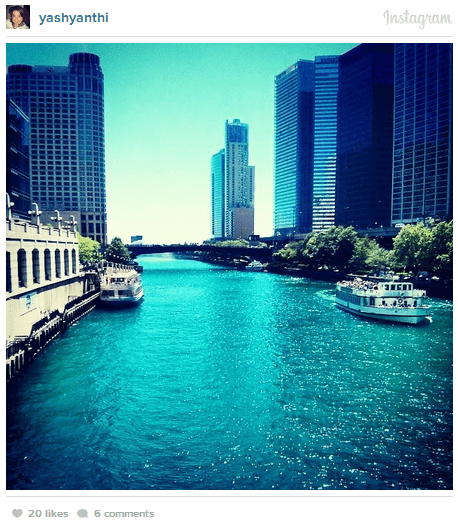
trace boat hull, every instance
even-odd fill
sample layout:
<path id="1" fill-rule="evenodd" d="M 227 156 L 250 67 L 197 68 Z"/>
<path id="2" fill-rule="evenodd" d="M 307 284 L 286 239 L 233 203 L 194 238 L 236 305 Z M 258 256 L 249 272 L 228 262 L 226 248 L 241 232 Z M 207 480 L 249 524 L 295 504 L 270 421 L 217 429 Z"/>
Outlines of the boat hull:
<path id="1" fill-rule="evenodd" d="M 109 299 L 101 297 L 99 300 L 102 305 L 115 307 L 130 306 L 136 305 L 141 302 L 144 296 L 142 291 L 141 294 L 137 296 L 133 297 L 121 297 L 113 298 Z"/>
<path id="2" fill-rule="evenodd" d="M 378 320 L 410 324 L 414 325 L 426 321 L 430 314 L 429 309 L 380 309 L 368 307 L 353 306 L 350 304 L 337 299 L 336 304 L 339 308 L 352 314 L 367 318 Z"/>

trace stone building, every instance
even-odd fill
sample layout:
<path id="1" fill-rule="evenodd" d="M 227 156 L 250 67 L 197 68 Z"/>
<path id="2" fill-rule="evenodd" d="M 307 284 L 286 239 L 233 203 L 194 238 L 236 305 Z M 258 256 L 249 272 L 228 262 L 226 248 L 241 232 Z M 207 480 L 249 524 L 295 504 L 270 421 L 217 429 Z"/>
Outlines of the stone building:
<path id="1" fill-rule="evenodd" d="M 12 205 L 7 194 L 6 243 L 6 318 L 7 379 L 11 377 L 52 339 L 74 321 L 92 309 L 99 294 L 97 278 L 97 273 L 80 271 L 77 233 L 74 225 L 62 228 L 61 219 L 57 211 L 52 226 L 45 226 L 40 223 L 40 213 L 36 204 L 31 214 L 31 221 L 13 218 L 11 214 Z"/>

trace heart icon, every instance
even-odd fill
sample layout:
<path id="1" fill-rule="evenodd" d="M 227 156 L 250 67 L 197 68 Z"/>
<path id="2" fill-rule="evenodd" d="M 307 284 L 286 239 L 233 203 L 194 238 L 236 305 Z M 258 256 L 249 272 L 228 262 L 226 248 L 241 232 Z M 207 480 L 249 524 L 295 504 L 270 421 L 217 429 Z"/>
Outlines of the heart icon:
<path id="1" fill-rule="evenodd" d="M 24 512 L 20 509 L 13 509 L 12 514 L 17 518 L 19 518 L 23 513 Z"/>

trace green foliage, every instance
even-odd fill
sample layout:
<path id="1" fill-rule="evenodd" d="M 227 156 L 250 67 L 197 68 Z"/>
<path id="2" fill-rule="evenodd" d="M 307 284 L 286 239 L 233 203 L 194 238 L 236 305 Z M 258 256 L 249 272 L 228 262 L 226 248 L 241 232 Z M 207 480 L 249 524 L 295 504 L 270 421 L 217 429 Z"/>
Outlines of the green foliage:
<path id="1" fill-rule="evenodd" d="M 297 248 L 293 248 L 288 245 L 273 254 L 274 261 L 285 262 L 294 262 L 297 258 Z"/>
<path id="2" fill-rule="evenodd" d="M 352 271 L 362 271 L 366 270 L 367 266 L 366 261 L 370 253 L 374 251 L 378 245 L 374 240 L 367 237 L 363 237 L 356 240 L 352 258 L 351 257 L 350 264 Z"/>
<path id="3" fill-rule="evenodd" d="M 79 257 L 80 262 L 84 262 L 93 264 L 98 262 L 101 260 L 100 245 L 97 241 L 95 241 L 88 237 L 83 237 L 79 232 L 78 235 Z"/>
<path id="4" fill-rule="evenodd" d="M 352 258 L 358 237 L 356 231 L 351 227 L 345 228 L 341 226 L 331 227 L 325 230 L 313 234 L 309 237 L 302 254 L 308 264 L 312 266 L 332 269 L 347 270 L 347 269 Z"/>
<path id="5" fill-rule="evenodd" d="M 106 250 L 104 256 L 107 261 L 115 263 L 123 263 L 130 262 L 131 258 L 129 252 L 126 247 L 122 241 L 119 237 L 114 237 L 109 245 Z"/>
<path id="6" fill-rule="evenodd" d="M 242 239 L 238 239 L 236 240 L 232 240 L 220 241 L 215 244 L 215 246 L 220 247 L 230 247 L 241 248 L 245 248 L 249 246 L 249 242 L 246 240 Z"/>
<path id="7" fill-rule="evenodd" d="M 444 278 L 451 278 L 453 274 L 453 221 L 447 222 L 442 222 L 438 224 L 432 229 L 430 245 L 430 256 L 432 272 Z"/>
<path id="8" fill-rule="evenodd" d="M 443 278 L 451 278 L 453 271 L 453 221 L 448 222 L 441 222 L 434 227 L 426 226 L 422 223 L 403 227 L 395 239 L 393 245 L 393 253 L 396 264 L 416 273 L 420 270 L 424 270 L 437 275 Z"/>
<path id="9" fill-rule="evenodd" d="M 283 248 L 274 253 L 273 256 L 274 261 L 279 263 L 284 262 L 288 263 L 299 262 L 305 262 L 302 254 L 309 236 L 307 236 L 305 240 L 301 241 L 294 241 L 289 243 Z"/>
<path id="10" fill-rule="evenodd" d="M 366 259 L 366 267 L 369 271 L 374 272 L 378 272 L 382 270 L 389 270 L 393 268 L 393 252 L 388 250 L 381 247 L 376 243 L 376 247 L 372 248 L 369 252 Z"/>
<path id="11" fill-rule="evenodd" d="M 404 226 L 393 242 L 393 250 L 389 251 L 381 247 L 375 240 L 365 237 L 359 238 L 355 230 L 351 227 L 344 228 L 340 226 L 321 231 L 308 234 L 303 241 L 289 243 L 274 254 L 274 261 L 278 264 L 292 265 L 301 263 L 306 266 L 344 271 L 362 271 L 373 273 L 383 270 L 403 269 L 416 273 L 420 270 L 425 270 L 442 278 L 451 278 L 453 271 L 453 221 L 440 223 L 433 227 L 426 226 L 422 223 Z"/>
<path id="12" fill-rule="evenodd" d="M 356 272 L 360 271 L 377 272 L 381 270 L 385 270 L 391 268 L 392 264 L 392 252 L 380 247 L 376 240 L 367 237 L 357 238 L 352 258 L 350 262 L 351 269 Z"/>
<path id="13" fill-rule="evenodd" d="M 394 264 L 401 267 L 416 274 L 420 270 L 431 270 L 431 256 L 430 247 L 432 230 L 421 222 L 417 224 L 404 226 L 394 240 L 393 245 Z"/>

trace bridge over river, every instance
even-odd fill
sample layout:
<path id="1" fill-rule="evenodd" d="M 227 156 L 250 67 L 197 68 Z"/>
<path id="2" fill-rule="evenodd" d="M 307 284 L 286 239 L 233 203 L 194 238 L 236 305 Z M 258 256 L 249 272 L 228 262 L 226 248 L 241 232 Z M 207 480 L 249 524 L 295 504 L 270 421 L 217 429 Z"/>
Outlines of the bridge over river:
<path id="1" fill-rule="evenodd" d="M 138 245 L 135 244 L 126 246 L 131 255 L 132 259 L 136 259 L 140 255 L 164 253 L 207 252 L 214 255 L 229 256 L 236 258 L 247 257 L 264 262 L 270 260 L 272 256 L 272 249 L 264 247 L 232 247 L 228 246 L 202 245 L 175 244 L 167 245 Z"/>

